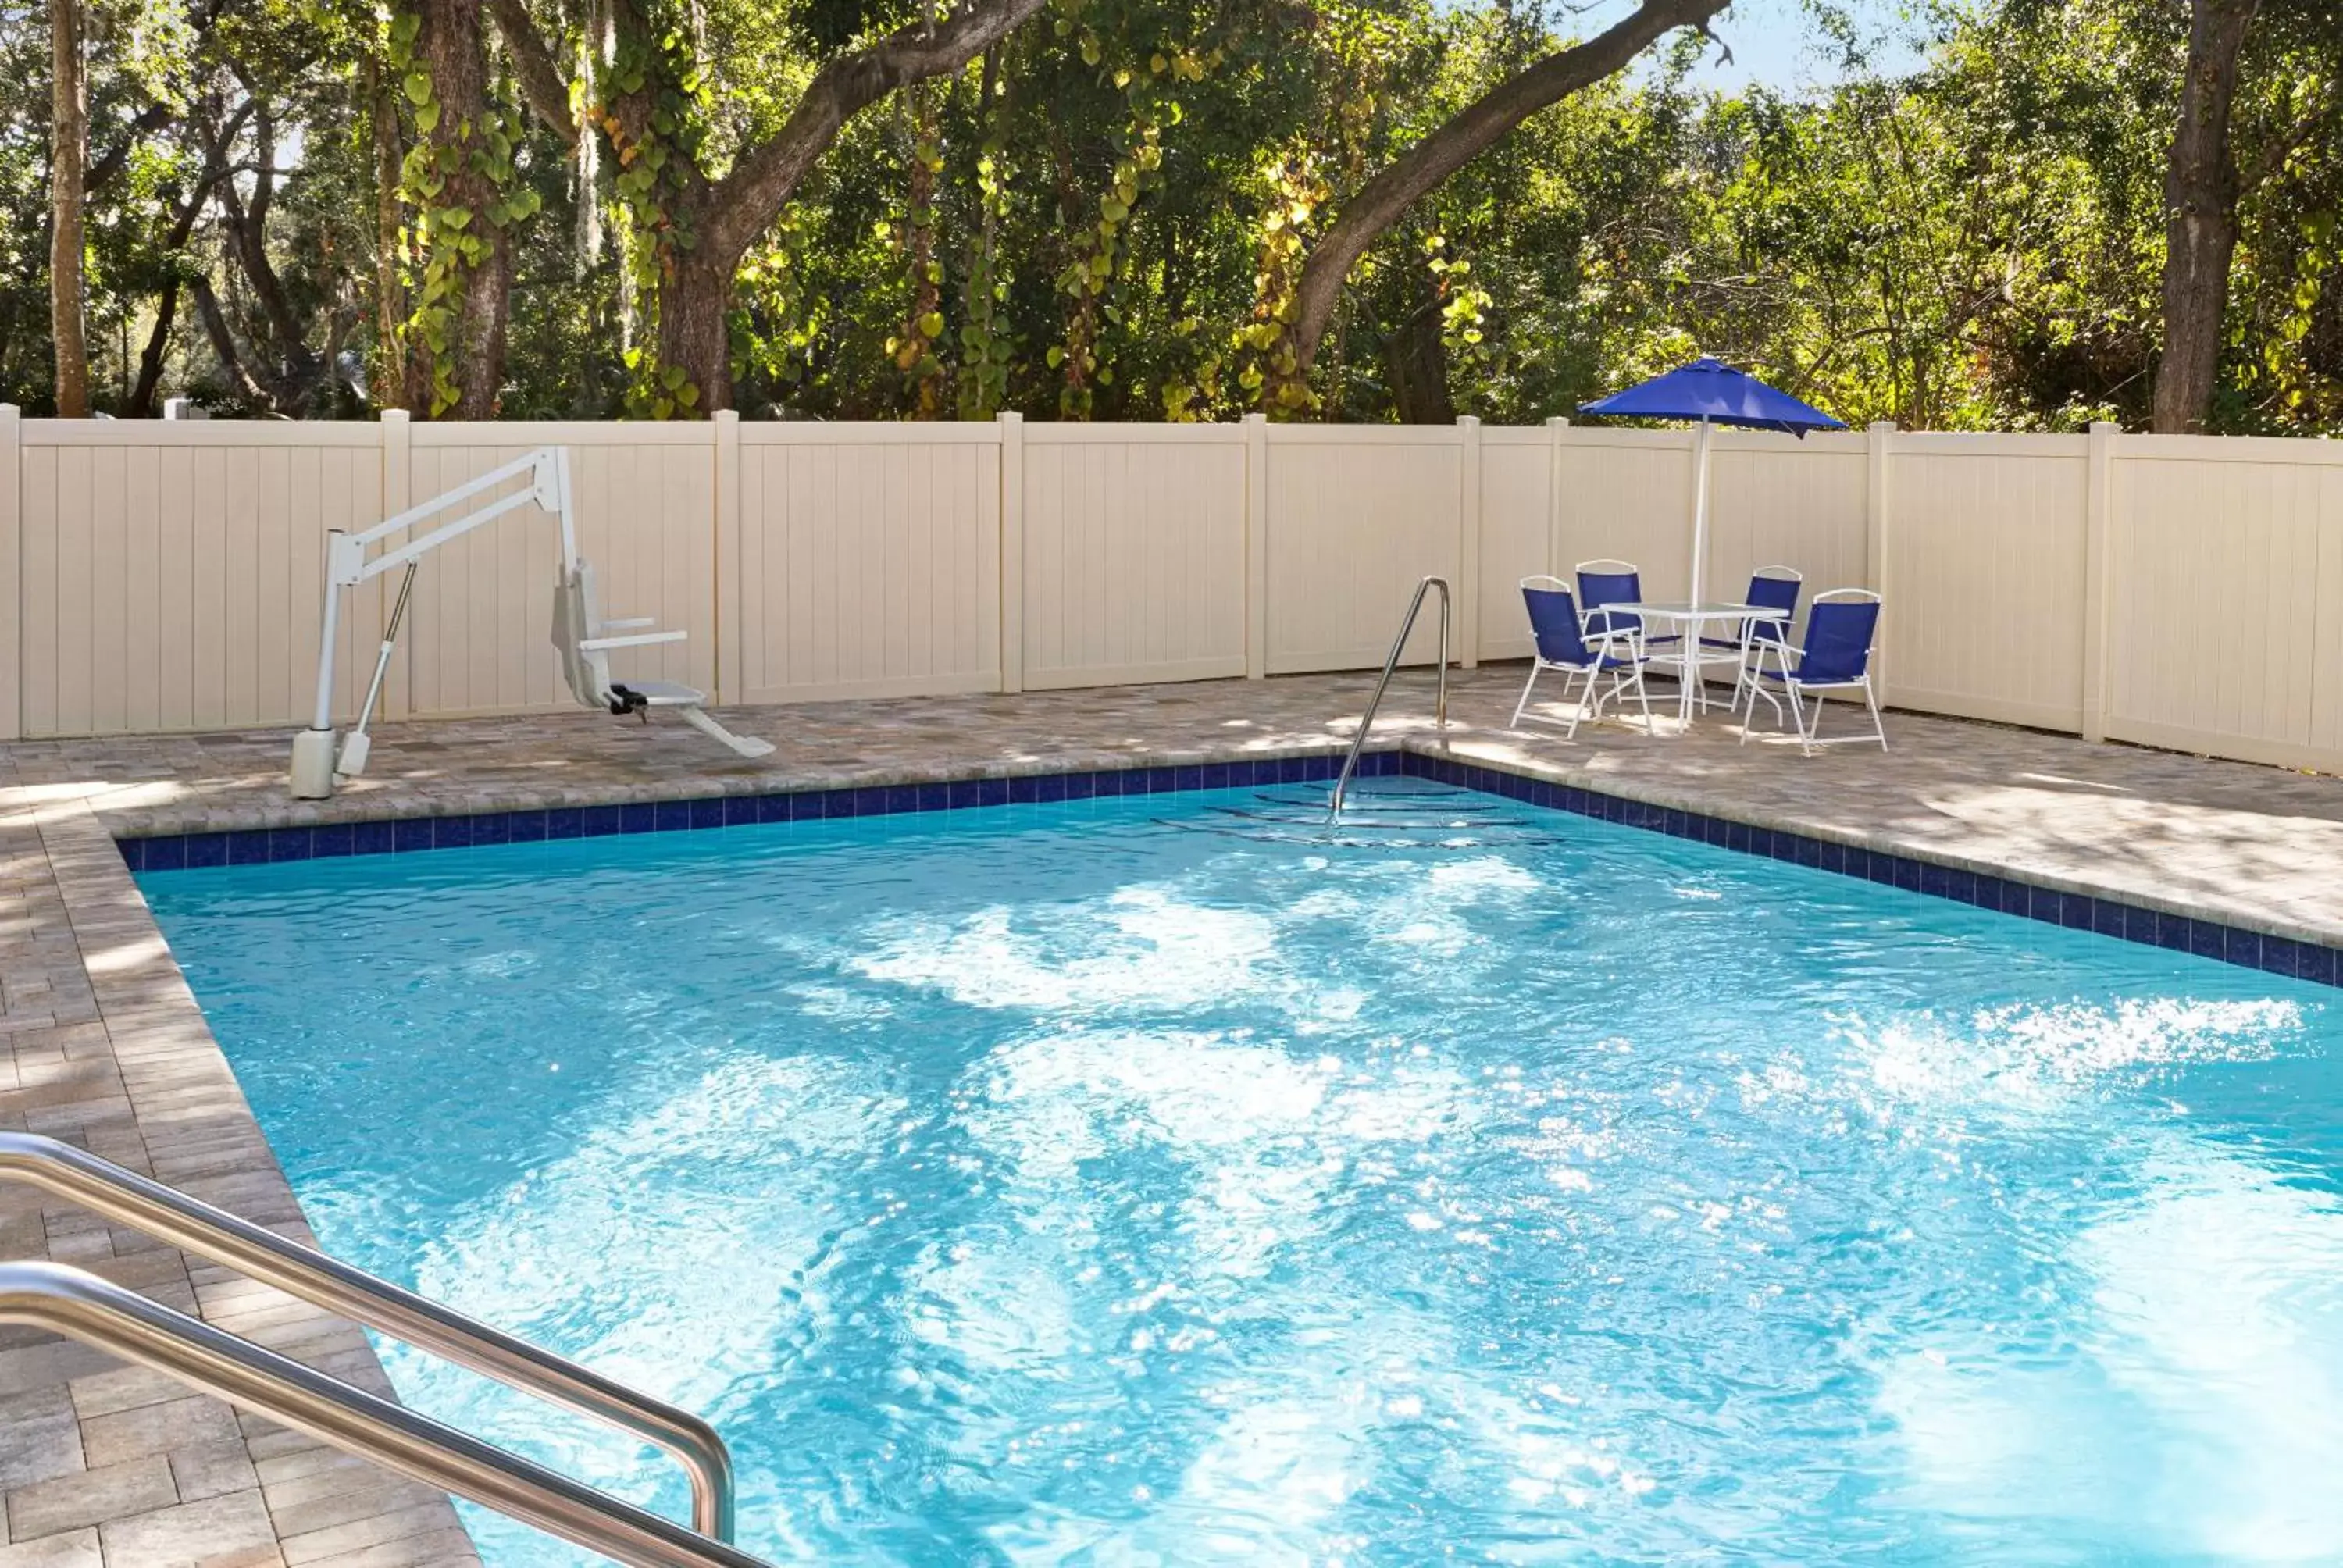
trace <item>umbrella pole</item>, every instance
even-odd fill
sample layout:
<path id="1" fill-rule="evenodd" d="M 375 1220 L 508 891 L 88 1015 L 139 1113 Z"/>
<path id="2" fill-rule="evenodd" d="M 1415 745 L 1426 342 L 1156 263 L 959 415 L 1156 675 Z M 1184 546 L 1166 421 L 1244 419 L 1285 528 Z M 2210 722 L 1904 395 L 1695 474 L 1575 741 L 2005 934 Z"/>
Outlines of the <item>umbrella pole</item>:
<path id="1" fill-rule="evenodd" d="M 1708 418 L 1700 421 L 1696 442 L 1695 510 L 1689 598 L 1695 604 L 1703 601 L 1713 425 Z"/>

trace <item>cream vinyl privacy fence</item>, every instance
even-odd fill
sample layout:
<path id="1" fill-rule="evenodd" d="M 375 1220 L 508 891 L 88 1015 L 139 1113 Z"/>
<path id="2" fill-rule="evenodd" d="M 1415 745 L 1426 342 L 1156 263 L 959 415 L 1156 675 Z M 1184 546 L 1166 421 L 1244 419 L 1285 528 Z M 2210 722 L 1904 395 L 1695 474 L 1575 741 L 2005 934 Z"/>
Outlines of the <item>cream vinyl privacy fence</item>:
<path id="1" fill-rule="evenodd" d="M 1570 427 L 1150 426 L 755 423 L 727 415 L 704 424 L 320 424 L 24 420 L 0 407 L 0 739 L 283 727 L 303 722 L 318 624 L 326 530 L 363 527 L 548 442 L 571 448 L 585 552 L 598 564 L 610 609 L 689 630 L 688 643 L 645 652 L 633 673 L 689 681 L 731 703 L 1071 688 L 1376 667 L 1417 577 L 1436 572 L 1456 584 L 1457 648 L 1466 662 L 1528 654 L 1517 580 L 1603 555 L 1637 560 L 1654 598 L 1685 589 L 1694 474 L 1691 434 Z M 1806 438 L 1727 433 L 1715 440 L 1707 581 L 1721 594 L 1773 562 L 1799 568 L 1810 588 L 1871 586 L 1886 595 L 1881 675 L 1893 705 L 2286 765 L 2343 770 L 2343 444 L 2285 439 L 1913 434 L 1884 427 Z M 527 509 L 427 558 L 384 699 L 389 718 L 533 711 L 566 701 L 549 640 L 553 524 Z M 343 709 L 354 707 L 388 606 L 377 583 L 346 614 Z M 1408 652 L 1429 661 L 1436 634 L 1428 618 Z"/>

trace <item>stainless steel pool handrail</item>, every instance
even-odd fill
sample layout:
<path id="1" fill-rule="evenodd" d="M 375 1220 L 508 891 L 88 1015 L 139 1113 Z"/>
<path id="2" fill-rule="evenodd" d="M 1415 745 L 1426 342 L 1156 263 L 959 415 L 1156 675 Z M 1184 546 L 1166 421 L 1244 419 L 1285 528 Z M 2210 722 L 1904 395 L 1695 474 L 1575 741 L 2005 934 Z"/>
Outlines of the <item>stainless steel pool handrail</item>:
<path id="1" fill-rule="evenodd" d="M 593 1371 L 67 1143 L 31 1133 L 0 1132 L 0 1181 L 20 1181 L 471 1370 L 619 1429 L 668 1452 L 691 1477 L 694 1526 L 701 1535 L 729 1543 L 734 1532 L 734 1485 L 729 1450 L 714 1429 L 699 1417 L 618 1383 Z"/>
<path id="2" fill-rule="evenodd" d="M 1436 586 L 1440 595 L 1440 631 L 1436 721 L 1443 729 L 1447 723 L 1447 698 L 1450 655 L 1451 594 L 1447 580 L 1436 575 L 1421 578 L 1384 664 L 1377 685 L 1363 715 L 1331 797 L 1328 823 L 1338 819 L 1349 783 L 1368 739 L 1370 731 L 1427 592 Z"/>
<path id="3" fill-rule="evenodd" d="M 759 1559 L 284 1357 L 79 1269 L 45 1261 L 0 1262 L 0 1321 L 59 1333 L 162 1373 L 431 1486 L 452 1493 L 632 1568 L 770 1568 Z"/>

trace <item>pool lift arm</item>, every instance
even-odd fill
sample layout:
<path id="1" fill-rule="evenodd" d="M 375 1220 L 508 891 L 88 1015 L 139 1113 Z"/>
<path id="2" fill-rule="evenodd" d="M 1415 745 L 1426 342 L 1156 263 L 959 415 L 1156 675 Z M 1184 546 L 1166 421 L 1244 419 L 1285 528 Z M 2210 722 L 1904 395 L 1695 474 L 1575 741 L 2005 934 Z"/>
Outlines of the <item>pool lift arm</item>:
<path id="1" fill-rule="evenodd" d="M 367 733 L 410 595 L 416 562 L 422 555 L 522 507 L 534 505 L 559 519 L 565 568 L 577 559 L 566 450 L 549 447 L 540 448 L 362 531 L 330 530 L 327 535 L 326 581 L 315 707 L 310 726 L 296 736 L 290 768 L 291 792 L 298 799 L 325 799 L 332 794 L 336 777 L 356 777 L 363 772 L 371 746 Z M 342 592 L 402 567 L 407 572 L 382 640 L 366 699 L 350 736 L 338 748 L 331 713 Z M 389 536 L 428 521 L 453 507 L 524 476 L 530 480 L 528 487 L 491 501 L 416 538 L 368 559 L 368 548 Z"/>

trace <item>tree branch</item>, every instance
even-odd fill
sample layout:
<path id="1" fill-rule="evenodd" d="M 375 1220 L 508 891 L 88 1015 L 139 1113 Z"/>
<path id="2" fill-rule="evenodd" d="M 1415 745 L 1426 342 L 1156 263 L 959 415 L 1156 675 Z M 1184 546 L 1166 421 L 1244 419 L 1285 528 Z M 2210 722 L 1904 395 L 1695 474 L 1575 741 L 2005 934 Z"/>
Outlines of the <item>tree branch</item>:
<path id="1" fill-rule="evenodd" d="M 207 276 L 199 272 L 188 282 L 199 319 L 221 367 L 239 395 L 252 405 L 277 412 L 276 400 L 247 369 Z"/>
<path id="2" fill-rule="evenodd" d="M 90 165 L 85 182 L 85 197 L 94 196 L 125 170 L 131 155 L 143 136 L 169 124 L 173 112 L 163 105 L 150 105 L 133 118 L 123 139 Z"/>
<path id="3" fill-rule="evenodd" d="M 2343 107 L 2343 96 L 2332 91 L 2264 148 L 2252 167 L 2239 175 L 2239 195 L 2241 199 L 2255 193 L 2267 181 L 2277 175 L 2295 151 L 2308 143 Z"/>
<path id="4" fill-rule="evenodd" d="M 781 130 L 747 154 L 725 178 L 712 185 L 703 196 L 699 243 L 716 256 L 736 260 L 781 210 L 802 179 L 855 114 L 905 84 L 954 72 L 1042 9 L 1047 0 L 966 0 L 947 19 L 909 25 L 864 49 L 832 59 L 819 69 Z"/>
<path id="5" fill-rule="evenodd" d="M 1594 38 L 1559 51 L 1498 83 L 1373 176 L 1342 205 L 1335 220 L 1312 247 L 1297 286 L 1296 348 L 1301 368 L 1307 371 L 1351 271 L 1362 256 L 1414 203 L 1536 113 L 1619 71 L 1658 37 L 1681 26 L 1706 33 L 1708 23 L 1729 0 L 1643 0 L 1636 11 Z"/>
<path id="6" fill-rule="evenodd" d="M 573 147 L 578 136 L 578 125 L 571 108 L 568 85 L 552 51 L 529 15 L 524 0 L 488 0 L 488 8 L 513 65 L 523 98 L 538 121 Z"/>

